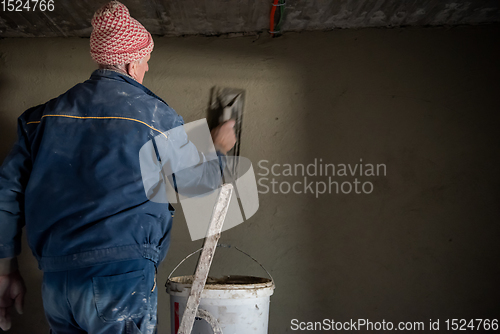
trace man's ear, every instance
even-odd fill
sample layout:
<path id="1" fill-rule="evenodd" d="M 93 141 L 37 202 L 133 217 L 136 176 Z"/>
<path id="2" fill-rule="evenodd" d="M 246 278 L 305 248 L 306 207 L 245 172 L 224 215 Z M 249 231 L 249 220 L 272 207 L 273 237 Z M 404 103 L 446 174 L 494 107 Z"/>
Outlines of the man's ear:
<path id="1" fill-rule="evenodd" d="M 127 66 L 127 72 L 131 77 L 136 78 L 136 74 L 137 62 L 134 61 L 134 62 L 129 63 Z"/>

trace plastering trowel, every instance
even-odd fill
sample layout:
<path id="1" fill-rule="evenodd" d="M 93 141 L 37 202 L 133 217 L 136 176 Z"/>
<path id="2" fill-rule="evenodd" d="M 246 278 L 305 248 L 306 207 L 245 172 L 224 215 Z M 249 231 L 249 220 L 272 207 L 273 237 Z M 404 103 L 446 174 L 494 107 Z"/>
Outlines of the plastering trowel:
<path id="1" fill-rule="evenodd" d="M 207 118 L 210 130 L 230 119 L 235 119 L 235 124 L 234 129 L 236 137 L 236 143 L 232 149 L 226 155 L 234 158 L 227 160 L 227 168 L 233 177 L 233 180 L 237 178 L 237 172 L 238 158 L 240 154 L 240 149 L 242 125 L 245 96 L 245 91 L 241 89 L 213 87 L 212 92 L 210 105 Z"/>

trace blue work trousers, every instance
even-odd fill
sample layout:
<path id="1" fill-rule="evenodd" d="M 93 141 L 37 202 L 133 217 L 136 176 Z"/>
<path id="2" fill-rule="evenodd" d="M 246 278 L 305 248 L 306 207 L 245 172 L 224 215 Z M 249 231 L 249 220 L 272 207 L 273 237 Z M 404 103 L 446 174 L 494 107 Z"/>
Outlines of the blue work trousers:
<path id="1" fill-rule="evenodd" d="M 66 271 L 44 273 L 42 292 L 43 302 L 46 316 L 53 334 L 80 334 L 87 333 L 92 334 L 111 333 L 150 334 L 155 333 L 157 320 L 157 304 L 156 269 L 154 263 L 146 259 L 138 259 L 111 263 Z"/>

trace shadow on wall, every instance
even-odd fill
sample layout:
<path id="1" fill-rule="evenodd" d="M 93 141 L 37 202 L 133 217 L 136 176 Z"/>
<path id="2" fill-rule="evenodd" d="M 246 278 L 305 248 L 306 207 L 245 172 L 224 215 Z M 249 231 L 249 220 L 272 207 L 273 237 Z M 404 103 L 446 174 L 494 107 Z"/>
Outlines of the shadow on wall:
<path id="1" fill-rule="evenodd" d="M 500 164 L 498 149 L 500 137 L 495 128 L 500 120 L 497 96 L 499 88 L 498 45 L 492 46 L 498 26 L 479 28 L 374 30 L 331 32 L 303 41 L 301 46 L 314 56 L 314 62 L 295 60 L 305 73 L 306 103 L 309 116 L 304 126 L 308 145 L 308 164 L 320 159 L 325 163 L 359 164 L 386 164 L 387 175 L 332 177 L 335 182 L 371 181 L 374 192 L 324 195 L 306 202 L 311 213 L 308 226 L 300 236 L 306 240 L 303 248 L 304 254 L 311 262 L 304 270 L 312 274 L 306 278 L 311 289 L 303 296 L 308 307 L 302 317 L 305 321 L 340 320 L 367 318 L 373 321 L 421 321 L 428 325 L 428 319 L 497 317 L 500 272 L 490 267 L 500 259 L 500 249 L 496 238 L 500 235 L 498 203 L 500 196 L 498 189 L 499 176 L 490 168 Z M 326 182 L 329 178 L 324 176 L 315 179 Z"/>
<path id="2" fill-rule="evenodd" d="M 0 132 L 2 139 L 0 142 L 0 162 L 2 162 L 10 151 L 12 146 L 15 141 L 17 137 L 17 126 L 15 122 L 13 122 L 12 117 L 8 117 L 7 111 L 5 110 L 5 106 L 3 104 L 0 108 Z M 9 98 L 5 92 L 9 84 L 12 84 L 12 81 L 8 78 L 6 74 L 0 72 L 0 101 L 3 101 Z"/>

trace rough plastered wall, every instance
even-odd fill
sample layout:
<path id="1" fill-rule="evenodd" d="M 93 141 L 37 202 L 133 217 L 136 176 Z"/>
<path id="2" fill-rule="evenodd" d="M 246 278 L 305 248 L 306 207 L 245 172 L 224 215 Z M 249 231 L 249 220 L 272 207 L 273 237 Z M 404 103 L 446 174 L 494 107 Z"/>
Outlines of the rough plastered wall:
<path id="1" fill-rule="evenodd" d="M 277 288 L 271 299 L 269 333 L 293 333 L 292 318 L 304 323 L 310 321 L 364 319 L 374 322 L 422 321 L 429 332 L 429 320 L 440 321 L 440 329 L 444 332 L 446 319 L 492 319 L 499 316 L 500 279 L 499 258 L 500 179 L 498 171 L 499 123 L 499 26 L 413 29 L 371 29 L 291 34 L 271 40 L 268 36 L 237 38 L 157 38 L 144 84 L 163 98 L 189 122 L 205 117 L 211 88 L 216 85 L 246 89 L 246 99 L 241 152 L 253 162 L 260 186 L 261 192 L 259 212 L 247 222 L 224 233 L 221 241 L 239 246 L 257 259 L 273 274 Z M 88 39 L 4 39 L 0 41 L 0 159 L 4 158 L 15 137 L 16 117 L 29 107 L 54 97 L 88 77 L 94 67 L 88 54 Z M 40 293 L 42 275 L 26 246 L 21 256 L 21 269 L 28 286 L 25 316 L 15 316 L 12 333 L 46 333 L 48 328 L 44 318 Z M 163 287 L 169 273 L 182 258 L 202 244 L 191 240 L 181 211 L 175 218 L 171 249 L 158 274 L 159 302 L 159 333 L 169 333 L 169 299 Z M 213 274 L 242 274 L 266 276 L 260 267 L 230 250 L 219 250 L 213 263 Z M 355 173 L 347 176 L 319 173 L 326 163 L 368 169 L 370 164 L 386 166 L 377 176 Z M 285 175 L 286 164 L 314 164 L 299 175 Z M 193 273 L 195 260 L 186 262 L 175 275 Z M 336 194 L 335 186 L 318 195 L 331 181 L 345 186 Z M 293 184 L 297 193 L 282 194 Z M 365 188 L 343 194 L 356 185 Z M 275 164 L 274 174 L 263 175 Z"/>

